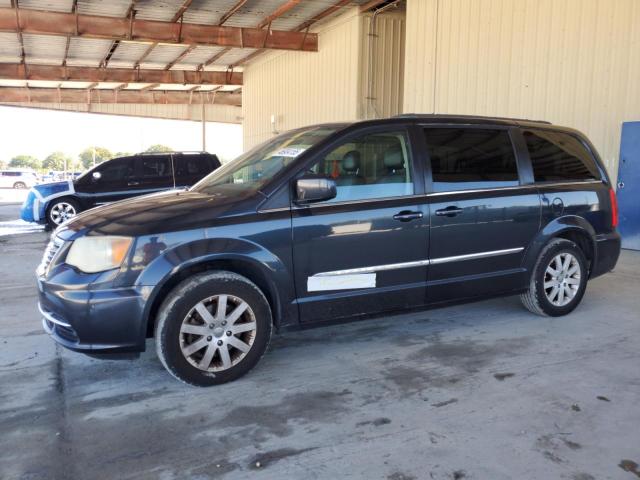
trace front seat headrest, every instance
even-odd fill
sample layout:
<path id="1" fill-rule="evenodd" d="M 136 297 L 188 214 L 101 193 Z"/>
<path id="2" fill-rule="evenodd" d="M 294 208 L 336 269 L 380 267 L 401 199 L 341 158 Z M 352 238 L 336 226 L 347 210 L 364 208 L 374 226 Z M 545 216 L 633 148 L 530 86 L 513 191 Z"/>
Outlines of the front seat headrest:
<path id="1" fill-rule="evenodd" d="M 388 148 L 385 152 L 383 161 L 386 168 L 390 170 L 396 170 L 404 168 L 404 159 L 401 147 L 399 145 Z"/>
<path id="2" fill-rule="evenodd" d="M 360 167 L 360 151 L 353 150 L 346 153 L 343 157 L 341 163 L 342 168 L 345 172 L 352 173 L 357 172 Z"/>

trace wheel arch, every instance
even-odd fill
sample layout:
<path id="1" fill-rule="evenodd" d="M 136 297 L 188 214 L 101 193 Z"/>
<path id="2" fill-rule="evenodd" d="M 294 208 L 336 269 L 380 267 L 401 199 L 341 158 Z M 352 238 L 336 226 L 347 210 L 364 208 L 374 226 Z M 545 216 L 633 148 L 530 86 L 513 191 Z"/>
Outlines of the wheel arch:
<path id="1" fill-rule="evenodd" d="M 263 292 L 270 306 L 274 326 L 278 329 L 283 318 L 286 314 L 283 310 L 284 301 L 276 282 L 273 278 L 275 272 L 272 266 L 266 265 L 257 259 L 245 254 L 225 252 L 217 254 L 215 253 L 191 259 L 180 264 L 179 268 L 175 268 L 168 271 L 155 286 L 148 300 L 143 319 L 144 333 L 147 338 L 153 335 L 159 309 L 167 294 L 176 287 L 179 283 L 195 274 L 207 271 L 220 270 L 229 271 L 241 275 L 254 283 Z M 278 268 L 280 275 L 284 274 L 283 268 Z M 150 284 L 143 280 L 142 284 Z"/>
<path id="2" fill-rule="evenodd" d="M 523 266 L 531 273 L 539 256 L 541 251 L 552 239 L 559 238 L 563 238 L 572 241 L 578 245 L 583 252 L 589 263 L 589 272 L 591 275 L 592 267 L 597 259 L 596 234 L 592 225 L 582 217 L 576 216 L 564 216 L 554 220 L 546 225 L 536 236 L 530 245 L 525 254 L 523 261 Z"/>

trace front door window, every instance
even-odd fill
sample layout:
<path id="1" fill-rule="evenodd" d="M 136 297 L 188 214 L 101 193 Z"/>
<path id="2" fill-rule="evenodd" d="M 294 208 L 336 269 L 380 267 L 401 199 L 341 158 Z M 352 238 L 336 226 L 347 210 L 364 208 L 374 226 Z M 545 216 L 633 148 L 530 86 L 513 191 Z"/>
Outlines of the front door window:
<path id="1" fill-rule="evenodd" d="M 414 193 L 411 158 L 406 135 L 403 131 L 395 132 L 391 131 L 366 135 L 345 143 L 335 149 L 318 162 L 312 169 L 313 173 L 322 174 L 335 179 L 337 188 L 337 196 L 329 202 L 340 202 L 411 195 Z"/>

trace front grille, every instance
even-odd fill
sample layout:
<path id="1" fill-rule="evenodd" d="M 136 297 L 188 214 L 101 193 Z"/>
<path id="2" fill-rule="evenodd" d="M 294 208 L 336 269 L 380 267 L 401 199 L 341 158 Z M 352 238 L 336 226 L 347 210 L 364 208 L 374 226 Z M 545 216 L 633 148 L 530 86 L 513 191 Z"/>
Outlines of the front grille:
<path id="1" fill-rule="evenodd" d="M 44 252 L 42 260 L 40 264 L 37 269 L 37 275 L 42 277 L 46 273 L 53 260 L 60 249 L 65 242 L 56 236 L 52 236 L 50 241 L 47 246 Z"/>

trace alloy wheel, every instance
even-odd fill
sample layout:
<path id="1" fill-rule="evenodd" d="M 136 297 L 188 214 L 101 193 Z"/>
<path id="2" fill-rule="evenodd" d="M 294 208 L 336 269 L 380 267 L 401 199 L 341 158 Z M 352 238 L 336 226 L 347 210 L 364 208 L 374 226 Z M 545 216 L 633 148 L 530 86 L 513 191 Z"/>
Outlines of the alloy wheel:
<path id="1" fill-rule="evenodd" d="M 179 341 L 182 354 L 189 363 L 200 370 L 211 372 L 220 372 L 228 369 L 239 363 L 250 351 L 256 337 L 256 331 L 257 325 L 255 315 L 247 302 L 238 297 L 231 295 L 215 295 L 199 302 L 188 313 L 181 324 Z"/>
<path id="2" fill-rule="evenodd" d="M 570 303 L 578 292 L 581 281 L 581 267 L 576 257 L 570 253 L 561 253 L 552 258 L 545 271 L 544 284 L 544 289 L 546 297 L 552 305 L 561 307 Z"/>
<path id="3" fill-rule="evenodd" d="M 57 225 L 59 225 L 72 218 L 77 214 L 76 210 L 73 205 L 66 202 L 59 202 L 52 207 L 50 213 L 51 220 Z"/>

